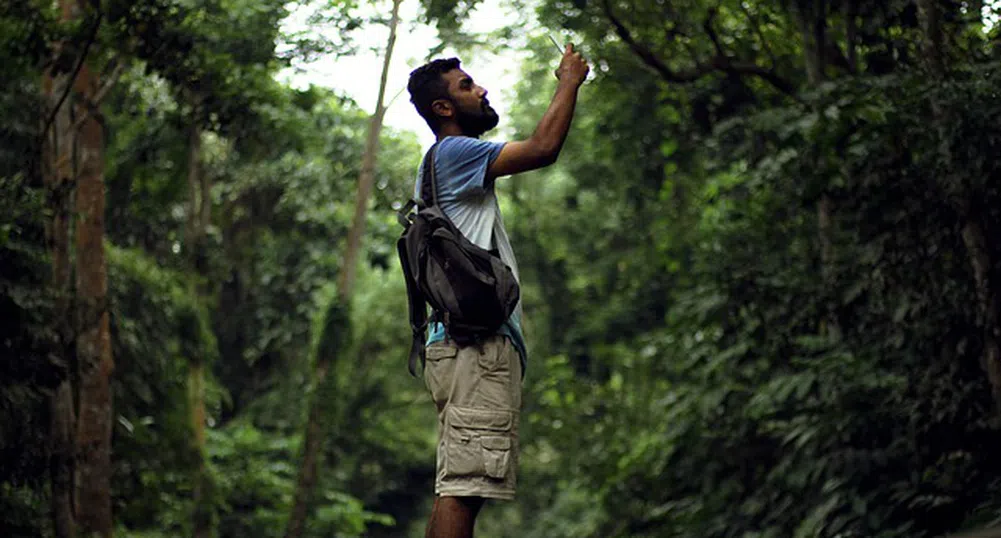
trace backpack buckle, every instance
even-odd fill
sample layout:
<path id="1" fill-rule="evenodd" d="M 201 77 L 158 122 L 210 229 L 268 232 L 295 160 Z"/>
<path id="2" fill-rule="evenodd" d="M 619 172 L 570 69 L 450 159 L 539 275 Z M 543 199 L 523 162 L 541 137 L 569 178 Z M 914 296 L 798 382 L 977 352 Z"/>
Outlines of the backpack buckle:
<path id="1" fill-rule="evenodd" d="M 398 221 L 404 228 L 408 228 L 412 222 L 412 219 L 410 215 L 410 212 L 417 204 L 416 200 L 410 199 L 397 213 L 397 217 Z"/>

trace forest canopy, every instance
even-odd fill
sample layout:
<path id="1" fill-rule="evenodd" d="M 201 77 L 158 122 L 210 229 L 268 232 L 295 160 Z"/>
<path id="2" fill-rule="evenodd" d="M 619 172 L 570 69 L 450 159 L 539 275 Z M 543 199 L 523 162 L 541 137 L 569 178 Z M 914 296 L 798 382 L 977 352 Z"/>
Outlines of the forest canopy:
<path id="1" fill-rule="evenodd" d="M 381 81 L 374 111 L 334 87 L 290 85 L 280 74 L 291 66 L 358 53 L 358 35 L 380 36 L 379 62 L 391 63 L 396 36 L 420 25 L 437 32 L 426 58 L 520 48 L 522 65 L 465 64 L 472 73 L 512 68 L 517 80 L 511 88 L 490 88 L 511 113 L 496 140 L 529 138 L 553 96 L 555 57 L 549 35 L 569 36 L 593 66 L 557 164 L 496 182 L 505 221 L 520 264 L 528 350 L 517 501 L 487 505 L 476 531 L 482 538 L 847 538 L 930 538 L 1001 525 L 1001 89 L 1001 5 L 987 0 L 490 0 L 525 17 L 486 35 L 468 23 L 488 0 L 420 0 L 417 21 L 400 18 L 401 0 L 335 0 L 314 4 L 256 0 L 7 0 L 0 10 L 0 535 L 10 537 L 397 537 L 422 535 L 433 494 L 437 418 L 423 382 L 406 373 L 410 338 L 406 294 L 395 245 L 401 231 L 395 212 L 409 197 L 425 147 L 416 133 L 382 125 L 396 90 Z M 308 8 L 306 28 L 293 31 L 283 21 Z"/>

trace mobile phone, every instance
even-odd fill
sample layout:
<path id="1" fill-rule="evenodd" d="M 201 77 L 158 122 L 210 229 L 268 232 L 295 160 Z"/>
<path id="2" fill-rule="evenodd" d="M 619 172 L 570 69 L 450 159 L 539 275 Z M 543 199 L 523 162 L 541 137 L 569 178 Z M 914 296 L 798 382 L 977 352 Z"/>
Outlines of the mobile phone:
<path id="1" fill-rule="evenodd" d="M 554 38 L 552 34 L 548 34 L 548 36 L 553 43 L 560 55 L 561 55 L 565 52 L 564 47 L 560 45 L 558 41 Z"/>

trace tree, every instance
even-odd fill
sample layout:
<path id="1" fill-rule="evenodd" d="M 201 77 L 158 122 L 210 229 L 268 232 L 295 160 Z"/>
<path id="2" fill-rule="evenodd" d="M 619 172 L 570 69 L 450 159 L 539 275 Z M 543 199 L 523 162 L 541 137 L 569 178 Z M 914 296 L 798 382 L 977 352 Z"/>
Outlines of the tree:
<path id="1" fill-rule="evenodd" d="M 526 270 L 526 317 L 535 320 L 529 378 L 538 380 L 526 402 L 537 407 L 524 437 L 539 440 L 525 452 L 538 454 L 538 484 L 549 492 L 513 511 L 507 526 L 531 513 L 534 524 L 501 536 L 735 536 L 934 535 L 991 521 L 998 472 L 977 438 L 997 447 L 998 431 L 991 423 L 989 382 L 979 369 L 980 327 L 974 324 L 976 288 L 954 211 L 928 179 L 944 163 L 928 125 L 930 97 L 950 103 L 951 148 L 964 148 L 960 176 L 993 177 L 975 156 L 972 114 L 994 108 L 976 74 L 988 66 L 983 36 L 972 36 L 963 55 L 954 84 L 942 89 L 921 73 L 920 30 L 912 2 L 826 6 L 825 47 L 811 47 L 815 26 L 805 36 L 792 8 L 807 4 L 715 3 L 609 5 L 634 43 L 621 37 L 599 3 L 544 3 L 540 10 L 544 23 L 576 33 L 596 68 L 562 161 L 551 172 L 506 183 L 515 213 L 512 235 Z M 693 73 L 719 52 L 703 22 L 714 5 L 716 36 L 734 62 L 755 59 L 798 89 L 791 97 L 757 74 L 738 78 L 714 68 L 684 84 L 663 77 Z M 817 202 L 825 192 L 832 202 L 827 278 L 820 279 Z M 548 69 L 532 65 L 516 102 L 538 114 Z M 956 448 L 972 463 L 915 479 L 906 473 L 936 466 Z M 822 50 L 824 62 L 818 85 L 810 85 L 805 58 Z M 965 396 L 940 407 L 935 390 L 963 391 Z M 835 319 L 842 338 L 829 340 L 817 329 Z M 954 11 L 945 17 L 956 37 L 967 22 Z M 649 92 L 647 72 L 666 83 Z M 962 474 L 967 493 L 948 486 Z M 580 436 L 590 439 L 586 450 L 574 450 Z M 564 521 L 585 511 L 589 515 L 568 526 Z M 997 213 L 981 221 L 992 230 Z M 638 43 L 654 58 L 636 53 Z"/>
<path id="2" fill-rule="evenodd" d="M 110 377 L 113 368 L 107 312 L 107 276 L 104 255 L 104 228 L 103 133 L 99 106 L 109 86 L 102 86 L 87 54 L 96 37 L 102 15 L 86 2 L 66 1 L 60 3 L 61 21 L 89 21 L 92 30 L 80 52 L 61 57 L 73 63 L 72 71 L 50 70 L 44 85 L 50 106 L 45 120 L 47 145 L 45 172 L 48 184 L 55 195 L 50 236 L 53 248 L 53 280 L 55 289 L 62 297 L 59 307 L 67 362 L 74 365 L 72 378 L 65 381 L 55 391 L 52 408 L 54 448 L 53 487 L 53 514 L 58 536 L 75 536 L 77 523 L 83 532 L 110 536 L 113 528 L 110 496 L 112 407 Z M 61 49 L 72 50 L 69 41 L 63 41 Z M 70 286 L 70 275 L 76 273 L 75 287 Z M 70 237 L 75 237 L 75 249 L 71 250 Z M 70 200 L 75 200 L 75 209 L 70 213 Z"/>
<path id="3" fill-rule="evenodd" d="M 340 307 L 347 309 L 351 299 L 361 243 L 364 234 L 366 213 L 375 176 L 375 164 L 377 159 L 379 138 L 385 112 L 384 100 L 389 68 L 395 43 L 401 0 L 394 0 L 389 25 L 389 35 L 385 50 L 376 107 L 368 128 L 358 185 L 354 216 L 348 236 L 347 250 L 341 268 L 341 277 L 338 283 L 338 300 Z M 323 434 L 322 406 L 321 395 L 326 393 L 318 388 L 323 387 L 334 355 L 335 350 L 317 355 L 313 377 L 314 391 L 306 426 L 302 460 L 295 499 L 285 534 L 286 538 L 300 538 L 304 529 L 311 497 L 315 488 L 318 460 Z M 334 319 L 347 320 L 348 316 L 330 316 Z"/>
<path id="4" fill-rule="evenodd" d="M 146 64 L 170 83 L 182 108 L 181 114 L 186 138 L 186 180 L 188 191 L 184 244 L 187 269 L 198 278 L 192 280 L 195 294 L 208 300 L 215 291 L 210 287 L 208 230 L 212 219 L 212 180 L 202 167 L 202 137 L 205 130 L 223 132 L 251 125 L 255 122 L 252 107 L 270 100 L 267 63 L 274 57 L 276 25 L 284 11 L 280 3 L 231 6 L 231 13 L 226 13 L 218 2 L 206 2 L 190 11 L 168 10 L 165 18 L 156 2 L 123 7 L 116 20 L 125 23 L 118 28 L 128 46 L 128 52 Z M 206 417 L 205 395 L 207 371 L 211 368 L 206 357 L 191 355 L 189 360 L 188 386 L 193 465 L 193 536 L 200 537 L 212 536 L 217 517 L 212 474 L 208 467 L 205 428 Z M 248 35 L 255 36 L 253 43 L 246 42 Z"/>
<path id="5" fill-rule="evenodd" d="M 974 16 L 983 3 L 913 0 L 820 2 L 547 0 L 503 4 L 539 20 L 482 36 L 465 21 L 486 2 L 425 0 L 423 14 L 446 46 L 464 55 L 489 47 L 523 50 L 525 62 L 510 102 L 515 139 L 530 133 L 552 97 L 555 56 L 546 34 L 551 28 L 582 48 L 593 67 L 560 161 L 550 168 L 497 181 L 499 199 L 520 262 L 528 344 L 518 501 L 492 507 L 478 530 L 495 538 L 821 537 L 932 538 L 997 525 L 1001 506 L 1001 437 L 991 363 L 1000 228 L 1001 174 L 996 30 Z M 421 383 L 406 375 L 405 295 L 394 246 L 400 230 L 390 207 L 409 196 L 421 149 L 415 136 L 386 127 L 334 89 L 287 87 L 274 74 L 319 49 L 308 33 L 282 36 L 283 3 L 108 0 L 61 22 L 59 5 L 15 0 L 0 7 L 0 133 L 0 499 L 0 534 L 11 538 L 89 533 L 78 513 L 75 462 L 81 414 L 74 394 L 86 335 L 100 334 L 101 305 L 82 295 L 99 265 L 80 259 L 96 237 L 83 176 L 102 176 L 106 187 L 104 245 L 114 404 L 110 492 L 116 532 L 144 538 L 202 535 L 247 538 L 281 537 L 301 510 L 301 535 L 391 537 L 421 533 L 433 477 L 434 416 Z M 354 30 L 391 21 L 358 19 L 355 1 L 325 4 L 308 20 L 342 29 L 335 49 L 346 52 Z M 311 492 L 304 489 L 302 457 L 316 446 Z M 79 149 L 103 148 L 97 168 Z M 828 199 L 827 223 L 817 206 Z"/>
<path id="6" fill-rule="evenodd" d="M 946 168 L 945 173 L 936 179 L 943 195 L 953 206 L 962 224 L 961 234 L 971 269 L 976 292 L 978 317 L 983 337 L 983 353 L 982 364 L 992 388 L 999 419 L 1001 421 L 1001 289 L 999 289 L 997 272 L 990 269 L 995 266 L 983 223 L 984 213 L 978 202 L 985 195 L 975 179 L 961 177 L 956 171 L 949 133 L 950 115 L 940 102 L 933 102 L 932 106 L 939 142 L 938 150 Z M 942 5 L 934 0 L 919 0 L 917 4 L 923 35 L 922 49 L 930 74 L 941 83 L 947 83 L 949 76 L 946 61 L 946 43 L 942 20 Z M 979 15 L 979 5 L 973 5 L 970 10 Z"/>

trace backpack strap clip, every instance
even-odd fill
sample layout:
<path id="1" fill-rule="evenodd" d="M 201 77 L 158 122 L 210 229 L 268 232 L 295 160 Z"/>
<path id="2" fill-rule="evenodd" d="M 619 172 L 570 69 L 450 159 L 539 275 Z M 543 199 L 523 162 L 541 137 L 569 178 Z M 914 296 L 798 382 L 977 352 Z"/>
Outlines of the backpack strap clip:
<path id="1" fill-rule="evenodd" d="M 415 199 L 410 199 L 397 213 L 397 218 L 400 225 L 407 229 L 412 222 L 410 214 L 411 210 L 419 204 Z"/>

